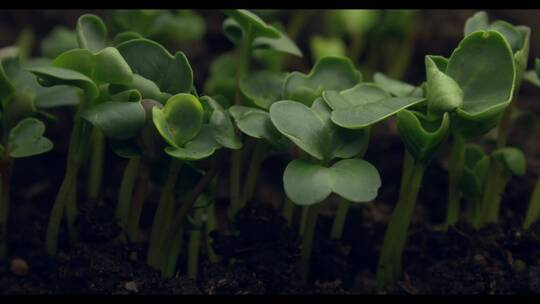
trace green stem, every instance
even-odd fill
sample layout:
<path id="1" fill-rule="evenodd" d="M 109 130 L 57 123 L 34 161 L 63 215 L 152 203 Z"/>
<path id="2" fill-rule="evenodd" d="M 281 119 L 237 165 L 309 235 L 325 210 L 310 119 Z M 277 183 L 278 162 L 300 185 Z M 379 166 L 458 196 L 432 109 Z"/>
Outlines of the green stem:
<path id="1" fill-rule="evenodd" d="M 5 258 L 8 252 L 7 247 L 8 240 L 7 238 L 8 218 L 10 203 L 10 197 L 11 179 L 13 164 L 13 159 L 8 156 L 2 161 L 2 167 L 0 175 L 0 258 Z"/>
<path id="2" fill-rule="evenodd" d="M 91 142 L 92 142 L 91 152 L 89 166 L 88 195 L 89 201 L 97 201 L 100 195 L 102 183 L 103 169 L 104 163 L 105 143 L 105 139 L 103 133 L 98 129 L 94 127 L 92 134 Z"/>
<path id="3" fill-rule="evenodd" d="M 423 176 L 425 168 L 421 162 L 415 161 L 410 175 L 408 181 L 402 178 L 402 188 L 405 182 L 407 191 L 403 198 L 399 200 L 394 210 L 393 214 L 386 231 L 382 247 L 378 266 L 377 277 L 377 283 L 382 287 L 395 282 L 401 276 L 402 268 L 402 255 L 406 242 L 408 229 L 415 207 L 418 193 L 421 186 Z"/>
<path id="4" fill-rule="evenodd" d="M 116 218 L 118 223 L 122 230 L 122 231 L 127 232 L 128 221 L 130 209 L 131 200 L 141 161 L 141 157 L 137 156 L 130 159 L 124 171 L 119 191 L 118 198 L 118 202 L 116 210 Z"/>
<path id="5" fill-rule="evenodd" d="M 252 153 L 250 162 L 244 185 L 243 192 L 239 209 L 242 209 L 246 205 L 248 201 L 251 201 L 253 197 L 258 175 L 260 170 L 260 166 L 265 156 L 267 149 L 267 147 L 264 142 L 256 142 Z"/>
<path id="6" fill-rule="evenodd" d="M 77 194 L 77 178 L 82 163 L 87 153 L 92 126 L 84 121 L 76 113 L 75 121 L 71 135 L 68 152 L 66 172 L 53 206 L 47 229 L 46 244 L 46 252 L 53 257 L 56 253 L 58 245 L 58 239 L 62 218 L 65 211 L 68 218 L 68 227 L 70 230 L 70 238 L 73 240 L 76 233 L 74 227 L 77 210 L 76 192 Z"/>
<path id="7" fill-rule="evenodd" d="M 173 158 L 169 166 L 169 170 L 165 185 L 163 187 L 161 193 L 160 198 L 156 212 L 154 216 L 150 238 L 147 260 L 148 264 L 156 268 L 159 267 L 159 254 L 164 234 L 170 224 L 171 216 L 175 209 L 175 188 L 182 165 L 182 162 Z"/>
<path id="8" fill-rule="evenodd" d="M 302 206 L 301 209 L 301 214 L 299 228 L 299 236 L 302 237 L 304 236 L 305 231 L 308 218 L 309 208 L 309 206 Z"/>
<path id="9" fill-rule="evenodd" d="M 206 209 L 206 214 L 207 216 L 205 229 L 206 227 L 206 244 L 208 255 L 208 257 L 211 263 L 215 263 L 219 262 L 220 258 L 219 257 L 215 252 L 212 245 L 212 239 L 210 235 L 211 232 L 217 229 L 216 223 L 215 212 L 215 202 L 212 202 Z"/>
<path id="10" fill-rule="evenodd" d="M 540 216 L 540 178 L 539 176 L 536 183 L 531 197 L 523 226 L 524 229 L 528 229 L 531 225 L 537 221 Z"/>
<path id="11" fill-rule="evenodd" d="M 291 228 L 292 226 L 293 216 L 295 208 L 295 206 L 293 202 L 285 195 L 285 197 L 283 209 L 283 217 L 286 219 L 288 227 Z"/>
<path id="12" fill-rule="evenodd" d="M 68 201 L 65 207 L 65 212 L 67 224 L 68 232 L 69 239 L 71 244 L 78 242 L 78 230 L 76 225 L 76 221 L 78 213 L 77 204 L 77 187 L 75 186 L 70 189 L 70 191 L 68 194 Z"/>
<path id="13" fill-rule="evenodd" d="M 454 141 L 452 148 L 448 171 L 448 195 L 446 223 L 447 225 L 451 226 L 455 225 L 459 218 L 461 193 L 459 183 L 461 177 L 464 164 L 465 152 L 465 146 L 463 137 L 457 134 L 454 134 Z"/>
<path id="14" fill-rule="evenodd" d="M 504 190 L 504 186 L 508 180 L 503 175 L 504 168 L 503 168 L 501 163 L 491 158 L 490 161 L 490 165 L 482 198 L 482 219 L 479 227 L 481 227 L 489 223 L 497 223 L 501 200 L 501 196 Z"/>
<path id="15" fill-rule="evenodd" d="M 196 226 L 190 233 L 190 237 L 188 247 L 187 265 L 188 273 L 188 277 L 192 279 L 196 280 L 198 275 L 198 267 L 199 255 L 202 232 L 202 223 L 201 219 L 203 214 L 204 208 L 198 208 L 194 210 L 194 214 L 193 219 Z"/>
<path id="16" fill-rule="evenodd" d="M 176 273 L 177 267 L 178 257 L 182 251 L 183 239 L 183 226 L 180 226 L 176 232 L 174 238 L 172 238 L 167 251 L 164 251 L 166 255 L 164 261 L 163 259 L 164 264 L 161 269 L 162 273 L 162 277 L 167 278 L 172 278 Z"/>
<path id="17" fill-rule="evenodd" d="M 146 196 L 147 189 L 149 184 L 149 164 L 143 159 L 140 165 L 140 171 L 138 175 L 136 183 L 136 187 L 131 201 L 131 205 L 128 223 L 128 231 L 127 229 L 129 240 L 132 242 L 137 242 L 139 239 L 139 223 L 143 208 Z"/>
<path id="18" fill-rule="evenodd" d="M 230 167 L 230 186 L 229 184 L 230 190 L 230 217 L 232 220 L 240 208 L 240 194 L 241 172 L 241 166 L 242 150 L 231 150 Z"/>
<path id="19" fill-rule="evenodd" d="M 300 264 L 299 270 L 302 277 L 302 281 L 304 285 L 307 285 L 309 276 L 309 269 L 312 252 L 313 243 L 320 204 L 313 205 L 304 207 L 307 211 L 307 219 L 305 227 L 305 234 L 302 239 L 301 255 Z"/>
<path id="20" fill-rule="evenodd" d="M 400 189 L 398 201 L 402 200 L 406 193 L 407 193 L 408 187 L 408 182 L 413 171 L 413 168 L 415 161 L 412 155 L 407 151 L 405 151 L 404 155 L 402 171 L 402 175 Z"/>
<path id="21" fill-rule="evenodd" d="M 343 200 L 338 204 L 338 206 L 333 224 L 331 232 L 331 239 L 340 240 L 342 237 L 344 227 L 350 205 L 350 202 L 345 199 L 341 199 Z"/>

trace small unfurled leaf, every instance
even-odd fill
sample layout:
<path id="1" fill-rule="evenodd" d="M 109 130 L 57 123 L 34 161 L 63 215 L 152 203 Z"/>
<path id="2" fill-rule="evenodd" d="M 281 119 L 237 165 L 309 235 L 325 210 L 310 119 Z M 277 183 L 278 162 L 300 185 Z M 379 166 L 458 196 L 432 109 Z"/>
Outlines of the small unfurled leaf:
<path id="1" fill-rule="evenodd" d="M 282 88 L 286 74 L 285 73 L 265 71 L 261 71 L 247 75 L 240 80 L 240 88 L 243 94 L 254 104 L 260 108 L 267 109 L 271 106 L 271 104 L 281 99 Z"/>
<path id="2" fill-rule="evenodd" d="M 391 97 L 390 94 L 374 84 L 368 83 L 363 83 L 342 92 L 330 91 L 323 92 L 324 101 L 333 109 L 331 118 L 334 123 L 342 127 L 350 129 L 359 129 L 367 127 L 387 118 L 401 110 L 424 101 L 424 98 L 410 97 Z"/>
<path id="3" fill-rule="evenodd" d="M 293 202 L 299 205 L 310 205 L 323 202 L 332 192 L 352 202 L 358 203 L 372 201 L 377 195 L 378 190 L 381 185 L 380 175 L 375 167 L 366 161 L 358 159 L 348 159 L 339 161 L 330 167 L 324 167 L 320 165 L 303 160 L 295 160 L 289 163 L 283 175 L 284 188 L 287 195 Z"/>
<path id="4" fill-rule="evenodd" d="M 99 93 L 99 90 L 96 84 L 89 78 L 83 74 L 72 70 L 50 66 L 45 67 L 36 67 L 28 68 L 28 70 L 35 74 L 38 78 L 38 82 L 42 85 L 47 87 L 59 85 L 68 85 L 78 87 L 82 89 L 88 97 L 92 100 L 98 97 Z"/>
<path id="5" fill-rule="evenodd" d="M 232 149 L 239 149 L 242 147 L 242 143 L 240 139 L 237 135 L 235 131 L 234 126 L 228 112 L 217 102 L 209 96 L 201 97 L 201 101 L 208 103 L 212 109 L 212 113 L 209 120 L 209 126 L 213 136 L 216 141 L 220 144 L 227 148 Z"/>
<path id="6" fill-rule="evenodd" d="M 318 98 L 310 108 L 303 104 L 298 102 L 286 100 L 277 102 L 272 105 L 270 109 L 270 117 L 272 122 L 279 132 L 287 137 L 303 150 L 312 156 L 323 161 L 327 161 L 336 157 L 341 158 L 349 158 L 358 154 L 365 143 L 364 136 L 368 135 L 362 130 L 349 130 L 340 128 L 332 123 L 330 119 L 331 110 L 325 103 L 322 98 Z"/>
<path id="7" fill-rule="evenodd" d="M 313 101 L 322 95 L 323 91 L 332 90 L 341 91 L 353 87 L 361 81 L 361 75 L 349 58 L 345 57 L 324 57 L 317 62 L 310 73 L 306 75 L 298 72 L 292 72 L 286 77 L 282 95 L 283 99 L 299 101 L 309 106 L 313 103 Z"/>
<path id="8" fill-rule="evenodd" d="M 203 125 L 196 137 L 192 140 L 188 142 L 182 147 L 168 147 L 164 150 L 167 154 L 173 157 L 184 160 L 198 160 L 206 158 L 212 155 L 215 151 L 221 147 L 221 146 L 215 139 L 209 126 L 207 125 Z"/>
<path id="9" fill-rule="evenodd" d="M 124 140 L 133 137 L 138 134 L 142 127 L 144 126 L 146 118 L 145 111 L 140 102 L 123 102 L 109 101 L 97 104 L 81 112 L 81 116 L 103 132 L 106 136 L 116 140 Z"/>
<path id="10" fill-rule="evenodd" d="M 430 56 L 426 56 L 425 60 L 427 79 L 426 95 L 427 99 L 428 109 L 429 112 L 437 113 L 452 112 L 463 105 L 463 92 L 459 85 L 449 76 L 439 69 Z"/>
<path id="11" fill-rule="evenodd" d="M 156 84 L 162 92 L 166 92 L 170 94 L 186 93 L 190 91 L 193 85 L 193 73 L 190 65 L 186 57 L 183 52 L 178 52 L 173 56 L 161 45 L 151 40 L 145 39 L 133 39 L 120 44 L 117 47 L 119 51 L 132 69 L 134 73 L 138 74 L 145 78 L 150 80 Z"/>
<path id="12" fill-rule="evenodd" d="M 450 123 L 449 113 L 443 113 L 442 119 L 430 118 L 420 113 L 407 110 L 402 110 L 397 113 L 397 126 L 398 132 L 408 151 L 412 154 L 414 158 L 420 161 L 428 161 L 436 152 L 449 133 Z"/>
<path id="13" fill-rule="evenodd" d="M 279 132 L 273 125 L 268 112 L 254 108 L 242 106 L 233 106 L 229 108 L 229 112 L 234 119 L 238 128 L 247 135 L 258 139 L 264 139 L 275 146 L 280 146 L 284 139 Z"/>
<path id="14" fill-rule="evenodd" d="M 492 157 L 496 160 L 502 162 L 504 166 L 509 173 L 516 176 L 521 176 L 525 175 L 526 169 L 526 160 L 525 156 L 521 150 L 513 147 L 505 147 L 496 150 L 492 153 Z"/>
<path id="15" fill-rule="evenodd" d="M 423 91 L 421 87 L 416 87 L 407 83 L 397 80 L 393 79 L 382 73 L 376 72 L 373 77 L 374 82 L 394 96 L 399 97 L 423 97 Z"/>
<path id="16" fill-rule="evenodd" d="M 180 93 L 171 97 L 167 102 L 163 109 L 153 108 L 153 121 L 159 132 L 166 141 L 175 148 L 179 148 L 195 137 L 199 132 L 203 123 L 204 110 L 199 100 L 193 95 L 184 93 Z"/>
<path id="17" fill-rule="evenodd" d="M 15 127 L 10 130 L 9 135 L 8 147 L 9 155 L 14 158 L 21 158 L 44 153 L 52 150 L 53 144 L 49 139 L 43 136 L 45 129 L 45 125 L 39 120 L 32 118 L 27 118 L 20 121 Z"/>
<path id="18" fill-rule="evenodd" d="M 97 52 L 105 48 L 106 44 L 107 30 L 105 25 L 102 20 L 98 16 L 91 14 L 85 14 L 78 18 L 76 29 L 76 35 L 78 43 L 80 48 L 89 50 L 92 52 Z"/>

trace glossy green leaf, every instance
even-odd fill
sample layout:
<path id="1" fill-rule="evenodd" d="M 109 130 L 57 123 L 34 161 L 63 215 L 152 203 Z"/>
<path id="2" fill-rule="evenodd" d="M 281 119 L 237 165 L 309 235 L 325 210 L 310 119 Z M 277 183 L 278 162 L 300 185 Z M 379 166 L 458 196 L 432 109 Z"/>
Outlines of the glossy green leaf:
<path id="1" fill-rule="evenodd" d="M 83 74 L 72 70 L 50 66 L 48 67 L 38 67 L 28 68 L 28 70 L 35 74 L 38 78 L 38 82 L 42 85 L 48 87 L 58 85 L 68 85 L 78 87 L 82 89 L 88 97 L 92 100 L 98 97 L 99 93 L 97 85 L 89 78 Z"/>
<path id="2" fill-rule="evenodd" d="M 303 160 L 295 160 L 289 163 L 285 170 L 283 177 L 284 188 L 288 198 L 298 205 L 310 205 L 323 202 L 332 192 L 352 202 L 368 202 L 374 199 L 377 195 L 378 190 L 381 184 L 380 176 L 376 168 L 366 161 L 358 159 L 349 159 L 339 161 L 328 168 Z"/>
<path id="3" fill-rule="evenodd" d="M 220 144 L 227 148 L 232 149 L 239 149 L 242 147 L 242 143 L 240 139 L 237 135 L 234 128 L 231 118 L 228 112 L 217 102 L 209 96 L 200 97 L 202 102 L 207 102 L 213 110 L 209 120 L 209 126 L 213 136 L 216 141 Z"/>
<path id="4" fill-rule="evenodd" d="M 245 96 L 254 104 L 260 108 L 267 109 L 271 106 L 271 104 L 281 99 L 281 92 L 286 74 L 280 72 L 260 71 L 247 75 L 240 80 L 240 89 Z"/>
<path id="5" fill-rule="evenodd" d="M 363 83 L 352 88 L 341 92 L 333 91 L 324 91 L 323 96 L 325 101 L 333 110 L 331 116 L 332 121 L 339 126 L 350 129 L 358 129 L 365 128 L 389 117 L 401 110 L 424 101 L 424 98 L 410 97 L 393 97 L 388 93 L 375 84 Z"/>
<path id="6" fill-rule="evenodd" d="M 76 49 L 65 52 L 52 61 L 52 66 L 73 70 L 84 74 L 98 84 L 103 84 L 107 83 L 116 84 L 129 84 L 132 80 L 133 74 L 130 67 L 116 48 L 108 47 L 96 53 L 83 49 Z"/>
<path id="7" fill-rule="evenodd" d="M 132 40 L 144 38 L 143 36 L 136 32 L 128 31 L 119 33 L 114 37 L 112 45 L 116 46 L 122 43 Z"/>
<path id="8" fill-rule="evenodd" d="M 243 9 L 235 9 L 233 10 L 225 10 L 224 12 L 235 21 L 236 24 L 241 28 L 243 32 L 251 31 L 252 35 L 255 37 L 260 37 L 279 38 L 280 34 L 278 30 L 273 27 L 269 25 L 263 20 L 259 17 L 253 13 L 247 10 Z M 230 25 L 224 25 L 224 30 L 227 35 L 228 28 L 226 28 Z"/>
<path id="9" fill-rule="evenodd" d="M 276 146 L 279 146 L 284 140 L 282 136 L 272 123 L 268 112 L 255 108 L 235 105 L 229 108 L 229 112 L 235 121 L 236 125 L 241 131 L 249 136 L 259 139 L 263 139 Z"/>
<path id="10" fill-rule="evenodd" d="M 106 46 L 107 29 L 103 21 L 98 16 L 91 14 L 85 14 L 78 18 L 76 29 L 77 40 L 80 48 L 89 50 L 92 52 L 97 52 L 105 48 Z"/>
<path id="11" fill-rule="evenodd" d="M 349 58 L 345 57 L 324 57 L 317 62 L 310 73 L 306 75 L 299 72 L 292 72 L 286 78 L 284 83 L 282 97 L 285 99 L 299 101 L 307 105 L 311 105 L 325 90 L 332 90 L 341 91 L 353 87 L 361 81 L 361 75 Z"/>
<path id="12" fill-rule="evenodd" d="M 79 88 L 63 85 L 60 85 L 48 88 L 45 88 L 38 93 L 34 101 L 36 107 L 45 109 L 63 106 L 74 106 L 80 103 L 82 98 L 81 97 L 82 92 Z"/>
<path id="13" fill-rule="evenodd" d="M 110 92 L 115 93 L 120 93 L 120 92 L 133 89 L 139 91 L 143 98 L 156 100 L 165 103 L 172 95 L 161 91 L 159 87 L 152 81 L 145 78 L 137 74 L 133 74 L 133 78 L 131 83 L 126 85 L 118 85 L 114 84 L 109 87 Z"/>
<path id="14" fill-rule="evenodd" d="M 521 150 L 513 147 L 506 147 L 495 150 L 492 154 L 492 157 L 496 160 L 502 162 L 507 171 L 513 175 L 517 176 L 521 176 L 525 175 L 526 169 L 526 160 L 525 156 Z"/>
<path id="15" fill-rule="evenodd" d="M 203 125 L 196 137 L 192 140 L 188 142 L 182 147 L 168 147 L 164 150 L 167 154 L 173 157 L 184 160 L 198 160 L 206 158 L 212 155 L 215 151 L 222 146 L 215 140 L 213 133 L 211 129 L 208 125 Z"/>
<path id="16" fill-rule="evenodd" d="M 178 52 L 173 56 L 161 45 L 153 41 L 145 39 L 130 40 L 118 45 L 117 48 L 132 69 L 134 73 L 141 75 L 143 77 L 152 81 L 159 87 L 162 92 L 166 92 L 172 94 L 176 94 L 184 92 L 189 92 L 193 85 L 193 73 L 190 65 L 186 57 L 183 52 Z"/>
<path id="17" fill-rule="evenodd" d="M 407 150 L 412 154 L 414 158 L 420 161 L 427 161 L 433 156 L 444 141 L 449 133 L 450 123 L 450 118 L 448 113 L 444 113 L 441 119 L 434 119 L 417 112 L 406 110 L 402 110 L 397 113 L 397 127 L 400 137 L 404 143 Z"/>
<path id="18" fill-rule="evenodd" d="M 43 136 L 45 130 L 45 126 L 41 121 L 34 118 L 27 118 L 20 121 L 15 127 L 10 130 L 8 144 L 9 155 L 14 158 L 21 158 L 44 153 L 52 150 L 53 144 L 49 139 Z"/>
<path id="19" fill-rule="evenodd" d="M 41 52 L 44 56 L 52 59 L 64 52 L 73 49 L 78 48 L 77 36 L 76 36 L 75 32 L 61 26 L 57 26 L 42 41 L 40 46 Z"/>
<path id="20" fill-rule="evenodd" d="M 167 102 L 163 109 L 153 108 L 153 121 L 159 132 L 165 140 L 172 146 L 177 148 L 181 147 L 196 136 L 200 131 L 202 126 L 204 113 L 203 108 L 199 100 L 193 95 L 184 93 L 180 93 L 171 97 Z"/>
<path id="21" fill-rule="evenodd" d="M 122 102 L 110 101 L 108 102 L 103 102 L 93 106 L 81 112 L 81 116 L 103 132 L 106 136 L 113 139 L 122 140 L 133 137 L 138 134 L 141 129 L 144 125 L 146 119 L 145 110 L 139 102 Z"/>
<path id="22" fill-rule="evenodd" d="M 363 146 L 366 133 L 362 130 L 349 130 L 340 128 L 332 123 L 330 119 L 331 111 L 322 98 L 318 98 L 310 108 L 303 104 L 298 102 L 286 100 L 277 102 L 272 105 L 270 109 L 270 118 L 277 130 L 292 141 L 303 150 L 312 156 L 322 161 L 327 161 L 336 157 L 341 158 L 349 158 L 354 156 L 359 153 Z"/>
<path id="23" fill-rule="evenodd" d="M 407 83 L 397 80 L 393 79 L 382 73 L 378 72 L 373 75 L 374 82 L 394 96 L 399 97 L 409 97 L 407 96 L 416 97 L 423 97 L 423 91 L 421 87 L 416 87 Z"/>

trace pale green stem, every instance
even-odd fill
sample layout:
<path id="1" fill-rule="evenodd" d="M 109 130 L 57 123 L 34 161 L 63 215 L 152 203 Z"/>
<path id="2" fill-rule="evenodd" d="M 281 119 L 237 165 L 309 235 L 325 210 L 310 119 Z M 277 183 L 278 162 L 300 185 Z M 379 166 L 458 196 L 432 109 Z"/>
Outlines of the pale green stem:
<path id="1" fill-rule="evenodd" d="M 165 184 L 162 189 L 158 206 L 155 213 L 151 230 L 147 260 L 148 264 L 156 268 L 159 267 L 160 254 L 160 249 L 164 240 L 164 233 L 167 229 L 169 227 L 172 215 L 175 209 L 175 188 L 182 165 L 182 162 L 173 158 L 169 166 L 169 172 Z"/>
<path id="2" fill-rule="evenodd" d="M 308 219 L 309 206 L 302 206 L 301 209 L 301 213 L 299 229 L 299 236 L 302 237 L 304 236 L 306 224 Z"/>
<path id="3" fill-rule="evenodd" d="M 88 192 L 88 197 L 90 201 L 96 201 L 99 197 L 101 192 L 103 172 L 104 161 L 105 147 L 105 139 L 103 134 L 98 128 L 94 128 L 92 133 L 92 137 L 91 141 L 92 143 L 89 167 Z"/>
<path id="4" fill-rule="evenodd" d="M 196 280 L 198 275 L 199 257 L 199 253 L 201 244 L 202 228 L 202 223 L 201 218 L 203 214 L 204 208 L 198 208 L 194 210 L 194 214 L 193 219 L 196 226 L 190 233 L 190 237 L 188 247 L 187 265 L 188 273 L 188 277 Z"/>
<path id="5" fill-rule="evenodd" d="M 178 258 L 182 251 L 183 239 L 183 228 L 181 225 L 177 230 L 174 238 L 170 239 L 170 242 L 167 247 L 167 250 L 163 252 L 165 259 L 161 262 L 164 263 L 161 268 L 162 277 L 167 278 L 172 278 L 176 273 L 177 268 Z"/>
<path id="6" fill-rule="evenodd" d="M 119 191 L 118 198 L 118 202 L 115 215 L 117 220 L 118 224 L 124 233 L 127 232 L 128 221 L 130 210 L 130 206 L 131 200 L 141 161 L 141 157 L 137 156 L 130 159 L 124 171 Z"/>
<path id="7" fill-rule="evenodd" d="M 464 165 L 465 151 L 465 145 L 463 137 L 457 134 L 454 134 L 454 141 L 450 158 L 448 172 L 448 194 L 447 209 L 446 224 L 450 226 L 455 225 L 459 218 L 460 212 L 460 205 L 461 193 L 459 183 Z"/>
<path id="8" fill-rule="evenodd" d="M 331 239 L 340 240 L 342 237 L 344 227 L 350 205 L 350 202 L 345 199 L 342 199 L 338 205 L 338 206 L 333 224 L 331 232 Z"/>
<path id="9" fill-rule="evenodd" d="M 252 153 L 250 162 L 244 185 L 242 198 L 240 203 L 239 209 L 242 209 L 247 203 L 247 202 L 252 200 L 254 193 L 258 175 L 259 175 L 260 169 L 261 164 L 264 159 L 267 150 L 267 146 L 262 142 L 256 142 Z"/>
<path id="10" fill-rule="evenodd" d="M 316 204 L 314 205 L 306 206 L 307 212 L 307 219 L 305 227 L 305 234 L 302 238 L 301 256 L 300 263 L 300 274 L 302 277 L 302 281 L 304 285 L 307 285 L 309 277 L 309 273 L 312 250 L 316 226 L 320 204 Z"/>
<path id="11" fill-rule="evenodd" d="M 536 183 L 531 197 L 530 200 L 525 220 L 523 224 L 523 229 L 527 229 L 540 218 L 540 178 L 539 176 Z"/>
<path id="12" fill-rule="evenodd" d="M 406 183 L 407 192 L 397 204 L 394 210 L 393 214 L 386 231 L 382 247 L 378 266 L 377 277 L 377 282 L 380 287 L 386 286 L 395 282 L 401 276 L 402 268 L 402 255 L 406 243 L 408 230 L 415 207 L 418 193 L 421 185 L 425 167 L 421 162 L 415 161 L 410 176 L 409 181 L 402 180 L 402 184 Z"/>
<path id="13" fill-rule="evenodd" d="M 207 214 L 206 223 L 206 244 L 208 255 L 208 257 L 211 263 L 215 263 L 219 262 L 220 258 L 219 257 L 215 252 L 212 245 L 212 239 L 210 235 L 211 232 L 217 229 L 216 223 L 215 212 L 215 202 L 212 202 L 206 209 L 206 216 Z"/>

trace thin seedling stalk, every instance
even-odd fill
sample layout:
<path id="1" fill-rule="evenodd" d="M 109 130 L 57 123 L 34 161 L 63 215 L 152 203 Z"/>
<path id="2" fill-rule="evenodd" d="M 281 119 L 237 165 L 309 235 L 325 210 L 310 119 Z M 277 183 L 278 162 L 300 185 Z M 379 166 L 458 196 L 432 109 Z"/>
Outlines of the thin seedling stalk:
<path id="1" fill-rule="evenodd" d="M 163 241 L 163 236 L 164 232 L 170 223 L 171 217 L 175 208 L 175 188 L 182 165 L 182 162 L 173 158 L 169 166 L 169 170 L 166 182 L 162 189 L 157 209 L 153 221 L 149 244 L 149 248 L 147 260 L 148 264 L 157 268 L 159 264 L 159 250 Z"/>
<path id="2" fill-rule="evenodd" d="M 8 252 L 7 247 L 7 235 L 8 217 L 10 206 L 10 198 L 11 178 L 13 167 L 13 159 L 8 156 L 2 161 L 2 166 L 0 176 L 0 258 L 5 258 Z"/>
<path id="3" fill-rule="evenodd" d="M 306 228 L 307 220 L 308 220 L 309 206 L 302 206 L 301 210 L 301 214 L 299 228 L 299 236 L 302 237 L 304 236 Z"/>
<path id="4" fill-rule="evenodd" d="M 245 180 L 241 202 L 239 209 L 242 209 L 248 202 L 252 200 L 255 190 L 258 174 L 259 176 L 260 168 L 261 164 L 266 154 L 267 149 L 266 145 L 262 142 L 255 142 L 247 174 Z"/>
<path id="5" fill-rule="evenodd" d="M 523 224 L 523 228 L 526 229 L 530 228 L 531 225 L 537 221 L 540 216 L 540 177 L 539 177 L 536 182 L 533 192 L 531 196 L 525 220 Z"/>
<path id="6" fill-rule="evenodd" d="M 454 134 L 454 142 L 452 146 L 452 150 L 449 164 L 448 179 L 449 179 L 448 186 L 448 194 L 446 224 L 450 226 L 455 225 L 459 218 L 461 193 L 459 186 L 459 181 L 461 177 L 465 158 L 465 147 L 464 138 L 458 134 Z"/>
<path id="7" fill-rule="evenodd" d="M 342 198 L 340 202 L 339 202 L 334 221 L 331 232 L 330 238 L 336 240 L 338 240 L 342 238 L 344 228 L 349 208 L 351 203 L 347 200 Z"/>
<path id="8" fill-rule="evenodd" d="M 201 245 L 202 229 L 202 218 L 204 210 L 203 208 L 196 208 L 193 213 L 194 224 L 196 227 L 190 232 L 188 248 L 187 264 L 188 276 L 190 278 L 196 280 L 198 275 L 199 255 Z"/>
<path id="9" fill-rule="evenodd" d="M 283 216 L 287 222 L 288 227 L 291 228 L 292 226 L 293 218 L 295 207 L 294 203 L 285 195 L 283 210 Z"/>
<path id="10" fill-rule="evenodd" d="M 137 180 L 137 174 L 139 170 L 141 162 L 141 157 L 137 156 L 130 159 L 124 171 L 119 191 L 118 198 L 118 202 L 115 214 L 116 219 L 119 225 L 124 232 L 127 232 L 128 221 L 130 210 L 130 205 L 136 180 Z"/>
<path id="11" fill-rule="evenodd" d="M 386 231 L 381 251 L 377 274 L 377 281 L 380 286 L 385 286 L 394 282 L 400 277 L 402 269 L 402 254 L 406 244 L 408 228 L 410 224 L 413 212 L 415 208 L 418 193 L 422 182 L 425 166 L 422 162 L 415 160 L 410 167 L 411 172 L 404 172 L 408 179 L 402 179 L 403 198 L 401 197 L 396 206 L 389 224 Z"/>
<path id="12" fill-rule="evenodd" d="M 309 277 L 309 268 L 311 259 L 313 243 L 314 239 L 316 226 L 320 204 L 316 204 L 312 205 L 303 207 L 307 209 L 307 218 L 305 228 L 305 233 L 302 239 L 301 256 L 299 269 L 302 277 L 302 281 L 304 285 L 307 285 Z"/>
<path id="13" fill-rule="evenodd" d="M 146 160 L 141 161 L 139 173 L 136 182 L 136 187 L 132 199 L 129 217 L 128 222 L 128 229 L 127 231 L 130 242 L 137 242 L 139 239 L 139 222 L 141 214 L 143 209 L 146 196 L 147 189 L 149 185 L 149 173 L 150 167 Z"/>
<path id="14" fill-rule="evenodd" d="M 105 139 L 103 133 L 98 129 L 94 127 L 92 134 L 91 142 L 92 143 L 89 166 L 88 193 L 88 199 L 91 201 L 97 201 L 100 195 L 101 191 L 102 184 L 103 172 L 105 149 Z"/>
<path id="15" fill-rule="evenodd" d="M 211 263 L 215 263 L 219 262 L 219 256 L 215 252 L 212 245 L 212 239 L 210 235 L 211 232 L 217 229 L 215 213 L 215 202 L 212 202 L 206 209 L 206 220 L 205 225 L 206 239 L 206 243 L 208 258 Z"/>

